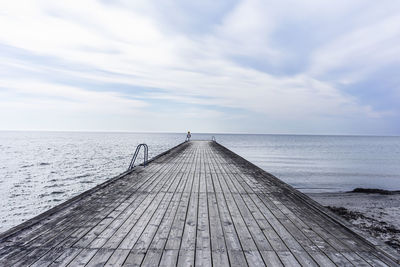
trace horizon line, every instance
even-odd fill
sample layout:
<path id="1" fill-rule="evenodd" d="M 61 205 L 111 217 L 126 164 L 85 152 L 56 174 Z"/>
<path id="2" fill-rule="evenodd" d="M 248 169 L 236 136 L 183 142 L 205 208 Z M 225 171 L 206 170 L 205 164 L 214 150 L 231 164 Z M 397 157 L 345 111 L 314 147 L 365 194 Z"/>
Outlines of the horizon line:
<path id="1" fill-rule="evenodd" d="M 193 134 L 204 134 L 227 135 L 274 135 L 297 136 L 341 136 L 346 137 L 344 136 L 375 137 L 400 137 L 400 135 L 387 135 L 375 134 L 377 135 L 371 134 L 332 134 L 326 133 L 322 134 L 304 133 L 259 133 L 237 132 L 190 132 Z M 137 134 L 185 134 L 188 132 L 164 131 L 135 131 L 113 130 L 109 131 L 105 130 L 33 130 L 8 130 L 0 129 L 0 132 L 39 132 L 70 133 L 114 133 Z"/>

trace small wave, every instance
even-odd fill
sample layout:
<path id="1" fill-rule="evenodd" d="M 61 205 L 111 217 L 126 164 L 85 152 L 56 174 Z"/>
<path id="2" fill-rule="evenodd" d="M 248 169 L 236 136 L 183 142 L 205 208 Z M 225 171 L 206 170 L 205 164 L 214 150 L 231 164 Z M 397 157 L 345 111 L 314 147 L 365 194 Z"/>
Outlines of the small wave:
<path id="1" fill-rule="evenodd" d="M 34 166 L 33 164 L 28 164 L 30 165 L 24 165 L 20 167 L 22 168 L 26 168 Z"/>
<path id="2" fill-rule="evenodd" d="M 74 179 L 77 179 L 87 177 L 91 175 L 89 174 L 82 174 L 84 175 L 75 176 Z"/>
<path id="3" fill-rule="evenodd" d="M 66 192 L 62 191 L 54 191 L 50 193 L 53 195 L 63 194 Z"/>
<path id="4" fill-rule="evenodd" d="M 92 181 L 80 181 L 80 183 L 87 184 L 95 183 Z"/>
<path id="5" fill-rule="evenodd" d="M 65 186 L 65 184 L 51 184 L 53 185 L 48 185 L 44 186 L 44 188 L 48 188 L 61 187 Z"/>
<path id="6" fill-rule="evenodd" d="M 46 166 L 51 164 L 49 163 L 43 162 L 38 165 L 40 166 Z"/>

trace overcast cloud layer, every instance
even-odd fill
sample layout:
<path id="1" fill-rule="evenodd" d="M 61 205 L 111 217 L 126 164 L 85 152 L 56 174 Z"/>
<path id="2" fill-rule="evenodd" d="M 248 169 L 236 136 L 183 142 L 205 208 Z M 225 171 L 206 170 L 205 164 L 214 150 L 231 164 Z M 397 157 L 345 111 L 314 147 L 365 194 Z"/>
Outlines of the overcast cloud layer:
<path id="1" fill-rule="evenodd" d="M 170 131 L 219 132 L 343 134 L 400 134 L 400 1 L 341 1 L 261 1 L 255 0 L 233 1 L 71 1 L 16 1 L 0 1 L 0 130 L 82 130 L 115 131 Z"/>

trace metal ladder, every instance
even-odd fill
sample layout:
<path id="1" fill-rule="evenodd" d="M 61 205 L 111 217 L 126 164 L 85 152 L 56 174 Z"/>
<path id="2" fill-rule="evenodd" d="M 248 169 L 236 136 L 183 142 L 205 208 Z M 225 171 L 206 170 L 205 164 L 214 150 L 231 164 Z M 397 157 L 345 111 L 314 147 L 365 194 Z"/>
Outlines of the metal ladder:
<path id="1" fill-rule="evenodd" d="M 147 144 L 146 144 L 142 143 L 144 144 L 139 144 L 136 149 L 129 166 L 128 169 L 129 170 L 133 169 L 135 166 L 134 164 L 137 157 L 139 153 L 141 147 L 145 148 L 144 149 L 144 157 L 143 166 L 147 166 L 146 165 L 148 161 L 148 148 Z"/>

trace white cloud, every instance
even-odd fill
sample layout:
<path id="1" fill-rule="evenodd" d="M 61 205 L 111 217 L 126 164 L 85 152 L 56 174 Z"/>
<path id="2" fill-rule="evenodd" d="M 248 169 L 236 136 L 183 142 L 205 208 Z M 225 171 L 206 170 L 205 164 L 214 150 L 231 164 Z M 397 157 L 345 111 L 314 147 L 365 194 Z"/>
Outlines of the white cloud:
<path id="1" fill-rule="evenodd" d="M 400 14 L 385 18 L 376 23 L 355 29 L 345 34 L 339 38 L 315 51 L 312 58 L 312 63 L 310 73 L 317 75 L 325 74 L 331 71 L 341 71 L 346 70 L 347 74 L 342 75 L 348 77 L 347 82 L 350 78 L 357 80 L 362 78 L 371 72 L 391 63 L 400 63 L 400 46 L 398 45 L 400 41 Z"/>
<path id="2" fill-rule="evenodd" d="M 102 113 L 126 114 L 142 112 L 154 98 L 184 103 L 196 107 L 186 113 L 199 116 L 205 114 L 221 116 L 221 111 L 205 111 L 204 104 L 221 108 L 236 108 L 276 118 L 304 120 L 311 117 L 325 120 L 327 116 L 360 118 L 383 117 L 387 113 L 375 110 L 370 105 L 361 103 L 357 98 L 339 90 L 335 85 L 337 81 L 321 80 L 325 75 L 338 69 L 342 70 L 350 64 L 353 69 L 340 77 L 340 82 L 352 82 L 379 67 L 399 59 L 398 36 L 400 21 L 396 8 L 392 8 L 389 18 L 385 14 L 390 8 L 376 10 L 369 8 L 365 13 L 371 14 L 371 21 L 366 24 L 367 17 L 358 9 L 364 5 L 364 1 L 336 1 L 301 1 L 269 2 L 253 0 L 241 1 L 234 7 L 207 32 L 188 34 L 172 27 L 165 28 L 166 16 L 159 16 L 154 10 L 157 2 L 146 1 L 117 5 L 91 0 L 83 2 L 79 1 L 9 1 L 1 3 L 0 24 L 0 43 L 21 49 L 36 56 L 47 56 L 61 61 L 57 66 L 44 66 L 36 59 L 27 59 L 4 55 L 0 63 L 0 69 L 7 70 L 13 68 L 30 72 L 33 76 L 37 74 L 64 74 L 77 79 L 98 83 L 107 82 L 126 84 L 142 87 L 153 87 L 162 89 L 161 93 L 143 94 L 141 100 L 132 100 L 136 93 L 98 92 L 83 87 L 63 85 L 54 82 L 50 79 L 21 77 L 21 81 L 16 81 L 14 76 L 0 77 L 1 86 L 8 89 L 8 93 L 2 93 L 1 108 L 8 109 L 28 100 L 29 105 L 20 105 L 19 109 L 59 109 L 73 113 L 77 110 L 90 110 Z M 286 23 L 301 23 L 331 25 L 336 17 L 355 15 L 347 30 L 343 32 L 343 25 L 316 32 L 316 36 L 326 41 L 310 55 L 311 66 L 299 73 L 278 76 L 231 59 L 237 57 L 259 60 L 277 68 L 291 57 L 277 45 L 275 33 Z"/>
<path id="3" fill-rule="evenodd" d="M 98 92 L 85 90 L 75 87 L 25 80 L 21 81 L 8 81 L 0 80 L 0 88 L 7 88 L 7 90 L 3 89 L 0 101 L 0 107 L 10 109 L 24 109 L 30 112 L 37 110 L 52 112 L 57 111 L 65 111 L 73 113 L 88 112 L 95 114 L 104 114 L 106 113 L 131 115 L 139 112 L 140 108 L 146 107 L 146 103 L 138 100 L 128 99 L 122 95 L 114 92 Z"/>

